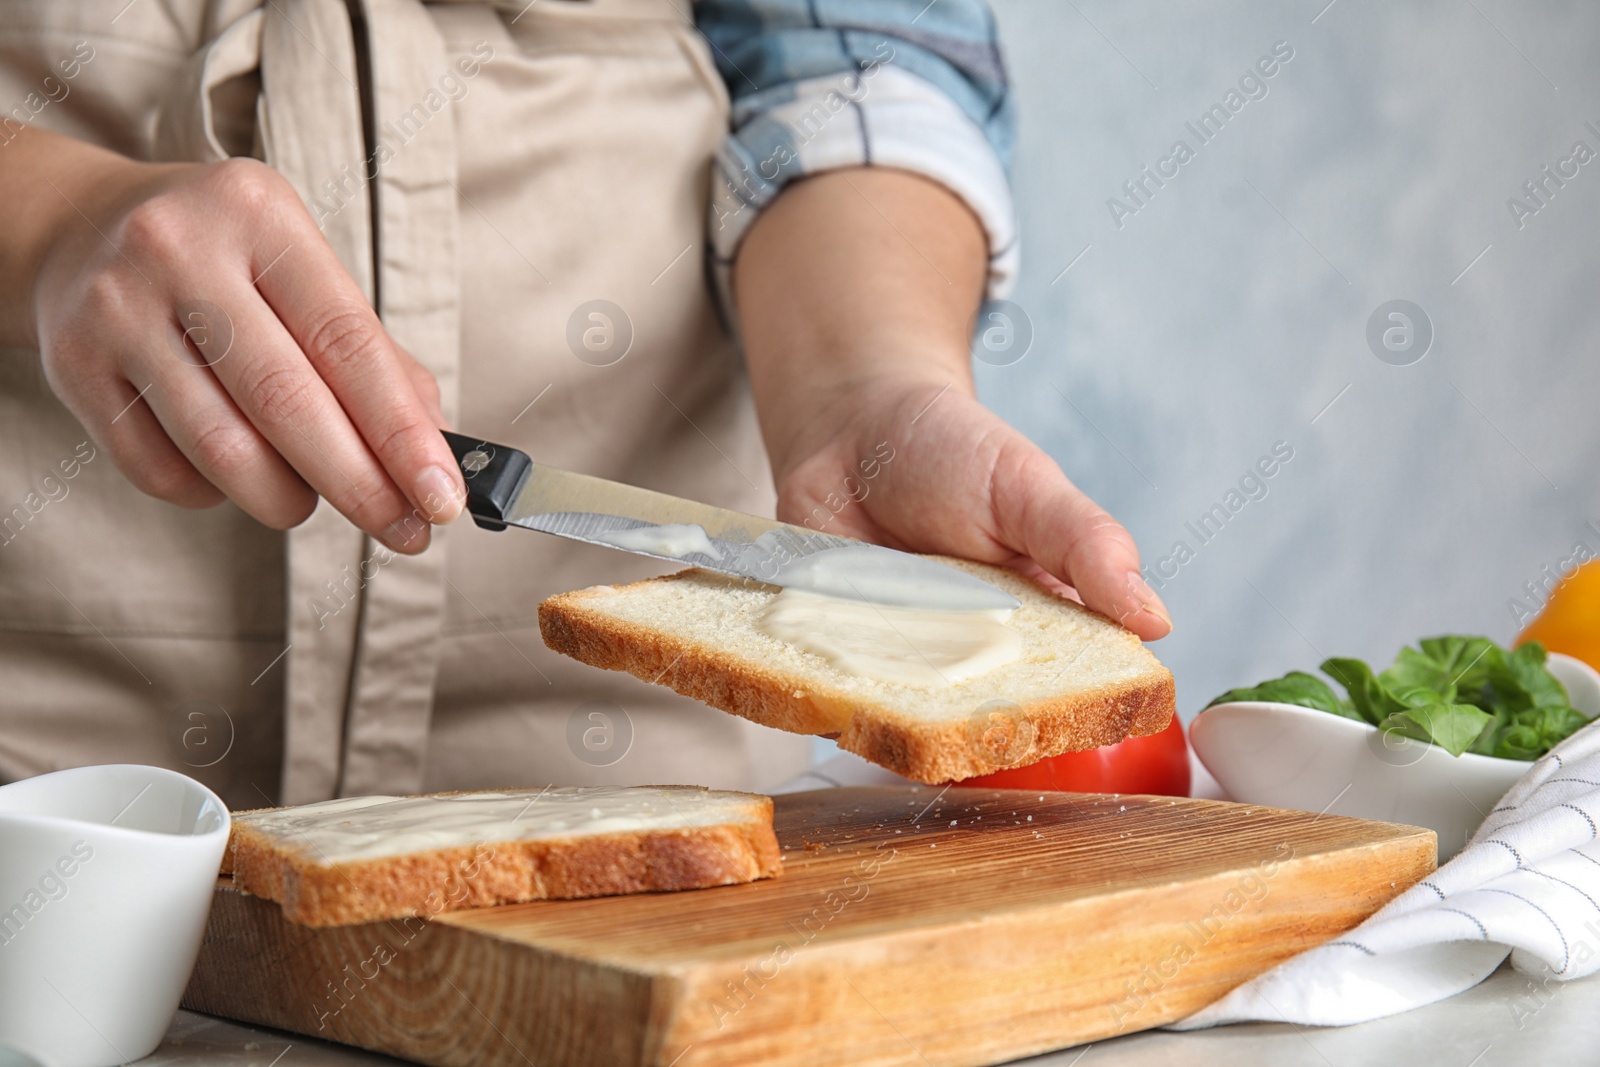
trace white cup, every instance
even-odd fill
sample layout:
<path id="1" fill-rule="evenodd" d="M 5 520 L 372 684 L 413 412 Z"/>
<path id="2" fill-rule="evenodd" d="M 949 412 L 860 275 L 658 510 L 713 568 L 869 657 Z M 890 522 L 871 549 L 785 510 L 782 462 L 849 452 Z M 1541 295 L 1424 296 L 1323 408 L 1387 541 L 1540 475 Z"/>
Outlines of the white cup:
<path id="1" fill-rule="evenodd" d="M 177 1008 L 198 953 L 230 824 L 227 808 L 212 791 L 176 771 L 138 765 L 105 765 L 63 770 L 0 787 L 0 1041 L 53 1067 L 111 1067 L 145 1057 L 158 1046 Z"/>

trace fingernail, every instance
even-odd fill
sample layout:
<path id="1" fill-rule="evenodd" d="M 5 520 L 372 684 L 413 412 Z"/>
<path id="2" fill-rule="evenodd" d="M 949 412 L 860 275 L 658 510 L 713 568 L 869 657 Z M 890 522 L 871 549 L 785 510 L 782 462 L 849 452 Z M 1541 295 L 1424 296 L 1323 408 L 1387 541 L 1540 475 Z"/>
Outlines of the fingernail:
<path id="1" fill-rule="evenodd" d="M 465 488 L 458 477 L 438 466 L 429 466 L 416 478 L 414 498 L 432 522 L 442 524 L 451 522 L 460 514 L 465 500 Z"/>
<path id="2" fill-rule="evenodd" d="M 429 525 L 413 514 L 392 523 L 378 536 L 378 540 L 393 551 L 405 554 L 415 554 L 426 548 L 429 541 Z"/>
<path id="3" fill-rule="evenodd" d="M 1158 595 L 1148 584 L 1138 572 L 1128 572 L 1126 586 L 1130 595 L 1134 597 L 1144 609 L 1162 620 L 1170 627 L 1172 624 L 1170 615 Z"/>

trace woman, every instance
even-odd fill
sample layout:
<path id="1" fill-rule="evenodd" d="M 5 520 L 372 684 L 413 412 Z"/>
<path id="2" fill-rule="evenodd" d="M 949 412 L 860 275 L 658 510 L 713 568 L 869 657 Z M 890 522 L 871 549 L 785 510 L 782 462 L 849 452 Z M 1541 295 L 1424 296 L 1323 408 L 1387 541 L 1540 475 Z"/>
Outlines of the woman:
<path id="1" fill-rule="evenodd" d="M 537 641 L 535 607 L 546 594 L 651 574 L 645 561 L 549 538 L 457 527 L 462 486 L 437 428 L 448 425 L 525 450 L 540 461 L 910 549 L 1016 563 L 1073 585 L 1086 602 L 1152 639 L 1170 627 L 1125 531 L 1070 484 L 1053 461 L 973 400 L 967 346 L 980 301 L 1014 272 L 1016 245 L 1002 166 L 1012 117 L 991 18 L 979 0 L 861 2 L 617 0 L 421 4 L 415 0 L 134 0 L 125 7 L 31 1 L 0 11 L 6 117 L 0 120 L 0 189 L 12 220 L 0 242 L 0 484 L 8 495 L 0 555 L 0 775 L 8 779 L 84 762 L 143 761 L 188 769 L 237 806 L 531 782 L 680 781 L 761 788 L 805 765 L 805 739 L 765 731 L 637 681 L 560 660 Z"/>

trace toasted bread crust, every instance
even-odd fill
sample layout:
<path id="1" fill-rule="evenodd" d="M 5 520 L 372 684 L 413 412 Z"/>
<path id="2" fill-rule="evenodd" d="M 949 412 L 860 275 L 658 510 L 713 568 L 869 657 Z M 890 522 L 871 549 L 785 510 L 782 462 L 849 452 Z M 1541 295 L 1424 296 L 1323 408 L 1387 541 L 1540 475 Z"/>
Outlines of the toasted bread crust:
<path id="1" fill-rule="evenodd" d="M 1000 745 L 997 759 L 975 735 L 970 721 L 931 724 L 865 716 L 855 718 L 838 739 L 840 747 L 913 779 L 931 784 L 958 781 L 1007 767 L 1022 766 L 1050 756 L 1117 743 L 1128 738 L 1158 733 L 1171 723 L 1175 706 L 1175 685 L 1170 674 L 1146 684 L 1097 690 L 1060 701 L 1042 701 L 1008 708 L 998 714 L 1026 725 L 1033 737 L 1020 744 Z"/>
<path id="2" fill-rule="evenodd" d="M 1097 747 L 1165 730 L 1175 713 L 1175 684 L 1169 671 L 1154 662 L 1146 676 L 1119 686 L 1108 686 L 996 710 L 1003 718 L 999 750 L 980 733 L 986 728 L 982 717 L 960 721 L 930 721 L 808 681 L 798 685 L 792 677 L 713 647 L 672 638 L 650 628 L 615 618 L 591 606 L 614 589 L 602 586 L 554 596 L 539 605 L 540 632 L 547 647 L 599 668 L 624 671 L 759 724 L 798 733 L 838 735 L 839 746 L 913 780 L 931 784 L 955 781 L 1068 752 Z M 645 582 L 680 582 L 698 573 L 690 570 Z M 1089 611 L 1078 604 L 1062 601 L 1066 610 Z"/>
<path id="3" fill-rule="evenodd" d="M 430 918 L 442 912 L 510 903 L 699 888 L 740 883 L 780 875 L 782 862 L 772 824 L 772 799 L 752 795 L 747 819 L 712 826 L 496 842 L 339 864 L 316 863 L 287 850 L 246 822 L 235 821 L 222 867 L 244 891 L 281 903 L 286 919 L 307 926 L 333 926 L 403 918 Z"/>

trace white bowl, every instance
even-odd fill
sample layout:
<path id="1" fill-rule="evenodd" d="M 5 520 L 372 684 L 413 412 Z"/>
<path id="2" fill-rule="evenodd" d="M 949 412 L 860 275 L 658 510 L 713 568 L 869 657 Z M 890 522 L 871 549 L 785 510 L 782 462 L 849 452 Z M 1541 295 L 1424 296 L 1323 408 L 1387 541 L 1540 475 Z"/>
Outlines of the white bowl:
<path id="1" fill-rule="evenodd" d="M 1459 851 L 1502 796 L 1529 768 L 1532 763 L 1468 754 L 1456 757 L 1433 745 L 1381 731 L 1371 725 L 1315 709 L 1270 702 L 1234 702 L 1206 708 L 1190 725 L 1188 738 L 1197 756 L 1232 799 L 1252 804 L 1410 824 L 1433 829 L 1437 835 L 1441 863 Z M 1565 684 L 1574 707 L 1592 719 L 1600 714 L 1600 673 L 1573 657 L 1552 653 L 1547 666 Z"/>
<path id="2" fill-rule="evenodd" d="M 109 1067 L 143 1058 L 157 1047 L 171 1022 L 197 956 L 230 823 L 226 807 L 209 789 L 174 771 L 138 765 L 107 765 L 66 770 L 0 786 L 0 1042 L 53 1067 Z"/>

